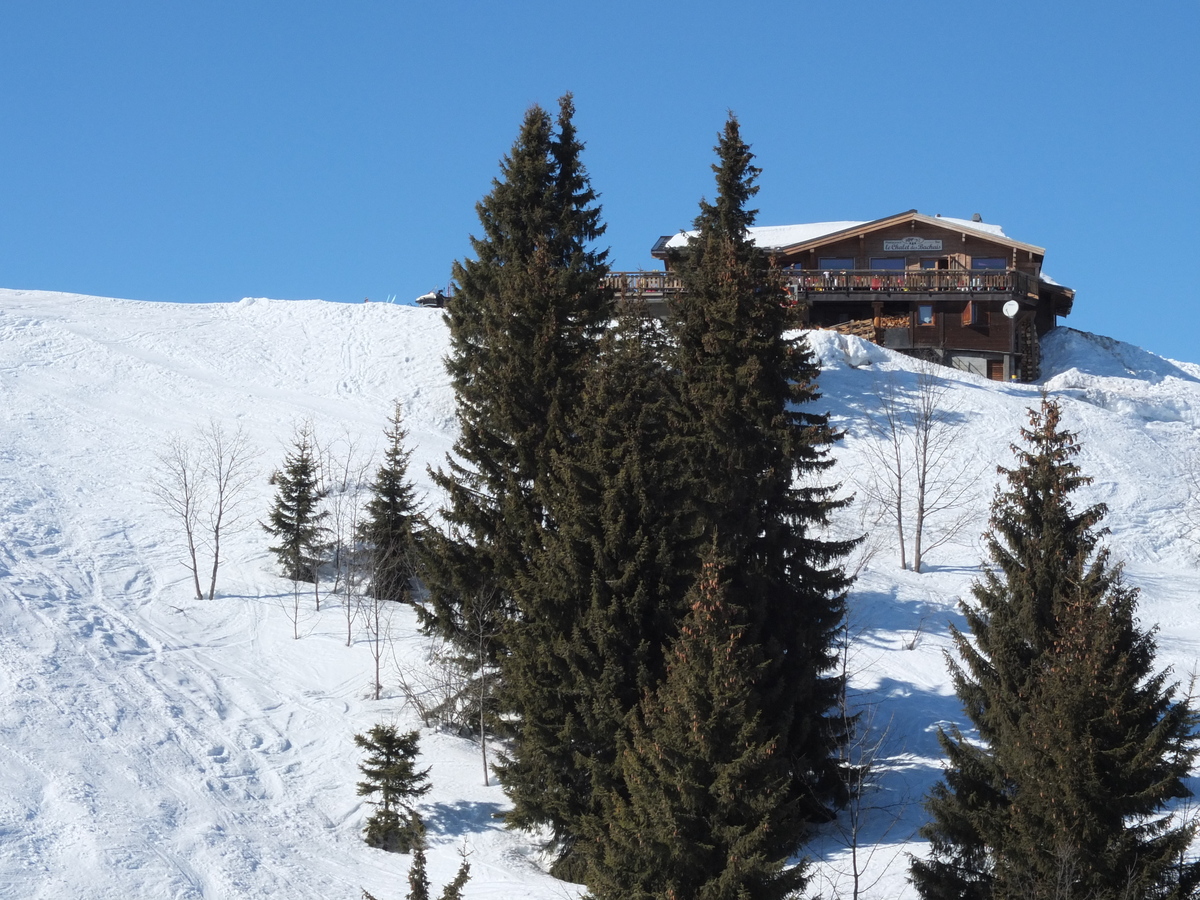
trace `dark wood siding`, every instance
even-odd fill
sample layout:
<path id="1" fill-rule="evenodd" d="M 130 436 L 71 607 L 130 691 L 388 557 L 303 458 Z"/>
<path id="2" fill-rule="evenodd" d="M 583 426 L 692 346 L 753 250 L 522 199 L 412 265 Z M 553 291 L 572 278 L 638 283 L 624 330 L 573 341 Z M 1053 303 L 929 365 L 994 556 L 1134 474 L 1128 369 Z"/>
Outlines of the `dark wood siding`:
<path id="1" fill-rule="evenodd" d="M 869 269 L 871 258 L 904 256 L 908 267 L 919 268 L 921 259 L 948 256 L 955 258 L 957 264 L 968 268 L 970 259 L 977 257 L 1004 257 L 1010 266 L 1032 275 L 1039 274 L 1042 260 L 1039 255 L 1022 250 L 1014 250 L 1006 245 L 987 240 L 987 234 L 960 230 L 953 226 L 939 227 L 913 221 L 883 230 L 850 237 L 790 256 L 781 256 L 778 261 L 783 266 L 796 265 L 806 269 L 817 269 L 820 257 L 854 257 L 858 269 Z M 943 249 L 939 251 L 914 250 L 903 252 L 884 250 L 884 242 L 912 237 L 928 240 L 941 240 Z"/>

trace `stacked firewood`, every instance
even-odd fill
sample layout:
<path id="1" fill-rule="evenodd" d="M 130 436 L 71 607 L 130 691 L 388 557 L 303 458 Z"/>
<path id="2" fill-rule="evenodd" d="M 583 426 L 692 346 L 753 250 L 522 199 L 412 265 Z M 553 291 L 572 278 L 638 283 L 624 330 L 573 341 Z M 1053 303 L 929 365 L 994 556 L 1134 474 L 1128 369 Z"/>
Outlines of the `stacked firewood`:
<path id="1" fill-rule="evenodd" d="M 865 319 L 846 322 L 832 326 L 827 330 L 832 330 L 842 334 L 853 335 L 874 342 L 876 330 L 872 319 Z"/>

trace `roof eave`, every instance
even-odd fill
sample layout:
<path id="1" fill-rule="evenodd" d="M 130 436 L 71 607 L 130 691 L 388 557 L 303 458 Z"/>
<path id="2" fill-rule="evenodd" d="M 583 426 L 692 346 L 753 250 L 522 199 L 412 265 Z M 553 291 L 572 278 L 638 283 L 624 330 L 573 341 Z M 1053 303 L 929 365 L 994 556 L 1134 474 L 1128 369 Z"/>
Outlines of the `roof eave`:
<path id="1" fill-rule="evenodd" d="M 663 235 L 658 238 L 652 247 L 650 253 L 651 257 L 656 259 L 663 260 L 667 258 L 669 252 L 666 245 L 675 235 Z"/>
<path id="2" fill-rule="evenodd" d="M 903 212 L 830 233 L 795 244 L 760 248 L 767 252 L 786 256 L 812 249 L 850 237 L 876 231 L 909 221 L 919 222 L 1015 249 L 1029 252 L 1043 258 L 1046 254 L 1044 248 L 980 230 L 953 224 L 942 218 L 923 215 L 914 209 Z M 651 249 L 651 257 L 665 261 L 669 252 L 665 244 L 676 235 L 666 235 L 659 238 Z"/>
<path id="3" fill-rule="evenodd" d="M 831 233 L 796 244 L 769 249 L 783 255 L 789 255 L 811 249 L 856 235 L 862 235 L 908 221 L 916 221 L 1014 248 L 1030 252 L 1045 257 L 1045 248 L 1029 244 L 979 230 L 954 225 L 939 217 L 926 216 L 913 209 L 862 224 L 858 226 Z"/>
<path id="4" fill-rule="evenodd" d="M 1061 285 L 1039 282 L 1039 297 L 1050 302 L 1055 315 L 1065 317 L 1072 312 L 1075 295 L 1075 290 Z"/>

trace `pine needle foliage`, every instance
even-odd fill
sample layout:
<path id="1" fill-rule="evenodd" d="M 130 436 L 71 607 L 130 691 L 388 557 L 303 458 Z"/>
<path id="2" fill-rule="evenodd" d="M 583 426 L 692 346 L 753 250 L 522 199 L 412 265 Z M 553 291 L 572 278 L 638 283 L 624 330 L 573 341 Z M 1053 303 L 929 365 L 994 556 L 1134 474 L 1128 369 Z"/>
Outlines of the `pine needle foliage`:
<path id="1" fill-rule="evenodd" d="M 419 737 L 416 731 L 401 733 L 392 725 L 377 724 L 365 735 L 354 735 L 355 744 L 367 754 L 359 769 L 365 779 L 357 785 L 357 795 L 376 799 L 367 800 L 376 808 L 365 824 L 364 836 L 368 845 L 391 852 L 408 853 L 423 843 L 424 827 L 412 803 L 429 790 L 428 769 L 420 770 L 416 767 Z"/>
<path id="2" fill-rule="evenodd" d="M 445 307 L 451 346 L 447 367 L 456 395 L 460 435 L 446 469 L 432 474 L 449 499 L 442 513 L 448 531 L 429 545 L 427 622 L 451 638 L 461 638 L 459 605 L 491 584 L 498 586 L 506 601 L 498 606 L 506 619 L 517 614 L 511 588 L 540 546 L 547 519 L 542 491 L 553 453 L 561 445 L 595 353 L 596 342 L 611 317 L 611 294 L 603 285 L 607 253 L 590 246 L 603 235 L 600 210 L 581 160 L 582 147 L 573 125 L 574 105 L 569 93 L 560 100 L 556 132 L 549 114 L 536 105 L 528 111 L 513 148 L 501 163 L 501 176 L 476 208 L 484 233 L 471 241 L 475 256 L 453 266 L 457 290 Z"/>
<path id="3" fill-rule="evenodd" d="M 687 512 L 689 474 L 683 467 L 675 430 L 675 406 L 660 328 L 641 306 L 623 307 L 616 326 L 602 341 L 596 366 L 583 393 L 571 443 L 555 454 L 546 505 L 555 525 L 518 588 L 523 616 L 510 627 L 504 686 L 507 704 L 523 711 L 524 720 L 498 772 L 514 805 L 508 821 L 521 827 L 549 826 L 560 855 L 553 872 L 577 883 L 586 877 L 588 838 L 602 827 L 596 793 L 621 779 L 616 771 L 617 739 L 644 689 L 662 679 L 664 647 L 674 635 L 694 569 L 695 529 Z"/>
<path id="4" fill-rule="evenodd" d="M 722 582 L 721 565 L 712 550 L 689 597 L 690 609 L 668 651 L 666 678 L 631 712 L 629 733 L 620 759 L 625 790 L 606 793 L 607 827 L 602 841 L 603 863 L 594 870 L 588 884 L 597 900 L 742 900 L 792 897 L 805 881 L 803 865 L 788 867 L 797 827 L 803 825 L 804 805 L 788 787 L 791 777 L 786 759 L 776 752 L 780 739 L 761 709 L 758 682 L 768 669 L 760 646 L 747 641 L 743 610 L 728 600 L 728 585 Z"/>
<path id="5" fill-rule="evenodd" d="M 1140 629 L 1135 618 L 1137 591 L 1123 583 L 1121 568 L 1100 544 L 1105 507 L 1100 503 L 1077 510 L 1071 496 L 1090 482 L 1074 460 L 1081 450 L 1076 436 L 1062 428 L 1059 404 L 1045 397 L 1015 449 L 1018 466 L 1000 470 L 1008 486 L 997 490 L 986 540 L 989 562 L 963 610 L 971 634 L 952 632 L 960 662 L 950 662 L 955 687 L 979 739 L 969 739 L 956 729 L 939 734 L 949 766 L 926 802 L 932 820 L 922 831 L 931 842 L 931 857 L 912 862 L 912 878 L 922 897 L 980 900 L 1110 900 L 1196 897 L 1200 871 L 1186 856 L 1197 822 L 1167 813 L 1169 802 L 1191 796 L 1184 782 L 1196 755 L 1196 717 L 1187 699 L 1178 699 L 1168 671 L 1154 670 L 1154 632 Z"/>
<path id="6" fill-rule="evenodd" d="M 419 842 L 414 850 L 408 878 L 409 882 L 409 890 L 406 900 L 429 900 L 429 891 L 430 885 L 427 874 L 426 850 L 423 842 Z M 454 879 L 445 886 L 440 896 L 440 900 L 461 900 L 463 891 L 470 878 L 470 866 L 464 851 L 462 862 Z"/>
<path id="7" fill-rule="evenodd" d="M 841 686 L 836 671 L 836 643 L 849 581 L 840 563 L 854 542 L 825 540 L 823 533 L 834 512 L 846 504 L 824 480 L 834 462 L 829 450 L 838 438 L 825 415 L 815 411 L 819 368 L 803 337 L 788 334 L 788 314 L 779 274 L 747 233 L 757 213 L 749 207 L 759 170 L 732 114 L 716 144 L 716 200 L 701 203 L 693 237 L 672 262 L 685 288 L 672 303 L 669 322 L 682 414 L 679 425 L 688 466 L 702 478 L 695 502 L 706 541 L 714 541 L 725 566 L 728 601 L 743 610 L 744 638 L 766 666 L 754 683 L 762 716 L 777 730 L 773 753 L 787 762 L 792 777 L 786 789 L 805 811 L 792 822 L 828 820 L 831 804 L 845 800 L 836 751 L 845 736 L 834 712 Z M 799 824 L 787 837 L 798 848 L 805 832 Z"/>
<path id="8" fill-rule="evenodd" d="M 407 448 L 407 432 L 403 425 L 403 409 L 397 400 L 385 431 L 386 443 L 383 461 L 371 486 L 371 497 L 365 505 L 364 517 L 358 536 L 369 552 L 373 594 L 378 598 L 393 601 L 410 601 L 412 580 L 419 556 L 418 544 L 422 530 L 415 486 L 407 476 L 412 451 Z"/>
<path id="9" fill-rule="evenodd" d="M 419 841 L 413 850 L 413 858 L 408 875 L 409 891 L 406 896 L 406 900 L 429 900 L 429 882 L 427 872 L 427 863 L 424 843 Z M 439 900 L 462 900 L 462 893 L 470 877 L 470 866 L 464 851 L 463 859 L 455 878 L 444 888 Z M 362 900 L 378 900 L 372 895 L 363 889 Z"/>
<path id="10" fill-rule="evenodd" d="M 275 474 L 276 497 L 263 527 L 277 542 L 268 549 L 275 555 L 284 576 L 293 581 L 313 582 L 328 545 L 325 521 L 329 513 L 319 507 L 324 494 L 320 486 L 320 478 L 311 429 L 306 426 L 299 429 L 285 458 L 283 468 Z"/>

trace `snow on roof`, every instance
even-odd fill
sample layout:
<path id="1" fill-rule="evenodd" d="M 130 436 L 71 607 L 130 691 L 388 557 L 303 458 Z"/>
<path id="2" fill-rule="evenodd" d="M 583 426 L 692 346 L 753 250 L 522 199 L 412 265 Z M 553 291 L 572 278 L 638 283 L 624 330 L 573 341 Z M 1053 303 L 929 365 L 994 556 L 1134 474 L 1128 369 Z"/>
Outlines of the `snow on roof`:
<path id="1" fill-rule="evenodd" d="M 749 229 L 750 237 L 757 246 L 767 249 L 788 247 L 872 223 L 861 221 L 834 221 L 791 225 L 769 226 L 757 226 Z M 964 219 L 938 216 L 934 217 L 954 228 L 967 228 L 998 237 L 1008 239 L 1001 226 Z M 677 233 L 666 242 L 666 248 L 682 248 L 686 246 L 688 239 L 695 236 L 695 231 Z"/>
<path id="2" fill-rule="evenodd" d="M 860 221 L 842 221 L 776 226 L 757 226 L 749 229 L 750 236 L 757 246 L 769 249 L 789 246 L 811 240 L 866 224 Z M 692 231 L 675 234 L 665 245 L 669 248 L 681 248 L 686 246 L 688 239 L 695 236 L 696 232 Z"/>
<path id="3" fill-rule="evenodd" d="M 1008 238 L 1001 226 L 969 220 L 942 216 L 937 216 L 943 221 L 950 223 L 955 226 L 968 228 L 986 233 L 997 237 Z"/>

